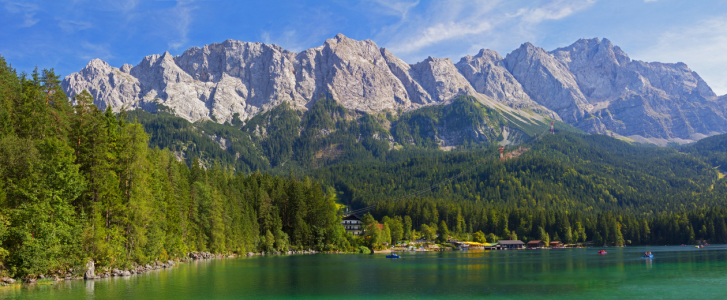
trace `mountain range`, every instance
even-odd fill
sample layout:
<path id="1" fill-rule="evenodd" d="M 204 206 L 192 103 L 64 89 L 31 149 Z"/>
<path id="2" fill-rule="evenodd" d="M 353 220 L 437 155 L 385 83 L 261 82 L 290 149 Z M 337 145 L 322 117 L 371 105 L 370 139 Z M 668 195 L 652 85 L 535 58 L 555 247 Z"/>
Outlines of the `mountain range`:
<path id="1" fill-rule="evenodd" d="M 483 49 L 474 56 L 465 56 L 455 63 L 451 59 L 430 57 L 415 64 L 408 64 L 369 40 L 357 41 L 339 34 L 321 46 L 295 53 L 274 45 L 229 40 L 201 47 L 191 47 L 178 57 L 168 54 L 146 56 L 135 66 L 128 64 L 116 69 L 100 59 L 94 59 L 80 71 L 66 76 L 61 86 L 70 98 L 86 89 L 100 108 L 111 107 L 114 111 L 140 109 L 152 112 L 162 110 L 190 121 L 210 120 L 222 124 L 245 124 L 253 118 L 285 103 L 295 111 L 309 111 L 319 99 L 329 98 L 348 111 L 374 115 L 384 113 L 398 116 L 434 105 L 448 105 L 461 96 L 469 96 L 490 111 L 497 112 L 505 121 L 475 131 L 493 131 L 508 143 L 507 132 L 524 131 L 523 126 L 541 126 L 550 122 L 564 122 L 588 133 L 605 134 L 633 141 L 665 145 L 670 142 L 687 143 L 727 131 L 727 95 L 718 97 L 701 77 L 682 63 L 645 62 L 634 60 L 607 39 L 581 39 L 569 46 L 548 51 L 526 42 L 504 57 L 494 51 Z"/>

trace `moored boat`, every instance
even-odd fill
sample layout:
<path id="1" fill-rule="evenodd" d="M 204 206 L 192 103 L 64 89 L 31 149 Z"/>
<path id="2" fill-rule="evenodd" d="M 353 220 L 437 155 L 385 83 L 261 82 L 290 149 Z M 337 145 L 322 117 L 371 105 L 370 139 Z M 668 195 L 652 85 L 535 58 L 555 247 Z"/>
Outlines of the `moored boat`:
<path id="1" fill-rule="evenodd" d="M 386 258 L 397 258 L 397 259 L 401 257 L 397 254 L 389 254 L 391 255 L 386 255 Z"/>
<path id="2" fill-rule="evenodd" d="M 599 252 L 598 250 L 598 254 L 603 255 L 607 254 L 608 253 L 604 250 L 600 250 Z"/>

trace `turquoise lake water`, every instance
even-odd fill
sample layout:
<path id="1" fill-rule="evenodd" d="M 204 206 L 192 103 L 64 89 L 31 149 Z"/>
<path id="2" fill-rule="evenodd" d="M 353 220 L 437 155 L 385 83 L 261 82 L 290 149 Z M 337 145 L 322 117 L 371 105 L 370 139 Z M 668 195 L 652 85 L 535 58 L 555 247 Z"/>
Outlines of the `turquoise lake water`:
<path id="1" fill-rule="evenodd" d="M 474 252 L 460 251 L 446 252 L 404 253 L 401 260 L 387 259 L 382 255 L 316 255 L 274 256 L 215 260 L 180 264 L 172 269 L 155 271 L 145 274 L 122 278 L 112 278 L 93 281 L 68 281 L 45 285 L 29 285 L 0 288 L 0 299 L 256 299 L 263 298 L 286 299 L 386 299 L 473 298 L 531 299 L 536 298 L 580 299 L 638 298 L 645 299 L 727 299 L 727 245 L 712 245 L 700 249 L 693 246 L 677 246 L 606 248 L 608 255 L 597 255 L 597 248 Z M 653 251 L 654 259 L 642 259 L 643 251 Z"/>

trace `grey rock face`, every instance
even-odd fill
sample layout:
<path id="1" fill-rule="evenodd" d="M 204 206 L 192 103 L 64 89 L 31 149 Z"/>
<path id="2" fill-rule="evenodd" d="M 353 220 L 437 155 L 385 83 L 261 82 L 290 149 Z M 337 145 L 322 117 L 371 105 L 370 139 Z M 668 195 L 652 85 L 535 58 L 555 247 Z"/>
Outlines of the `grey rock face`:
<path id="1" fill-rule="evenodd" d="M 575 76 L 569 71 L 567 67 L 543 49 L 536 47 L 529 43 L 525 43 L 518 49 L 508 54 L 504 60 L 504 65 L 522 86 L 531 99 L 557 113 L 564 122 L 573 123 L 583 119 L 589 106 L 588 101 L 579 89 Z"/>
<path id="2" fill-rule="evenodd" d="M 84 69 L 65 78 L 62 86 L 70 97 L 86 89 L 94 96 L 96 105 L 102 108 L 109 106 L 115 110 L 141 108 L 152 111 L 158 108 L 168 109 L 177 115 L 191 121 L 210 118 L 220 123 L 231 121 L 237 114 L 242 121 L 287 101 L 296 109 L 305 109 L 327 92 L 347 109 L 372 113 L 384 110 L 412 109 L 420 106 L 450 100 L 460 94 L 478 95 L 486 105 L 492 105 L 486 96 L 479 95 L 448 59 L 431 58 L 416 65 L 408 65 L 370 40 L 355 41 L 340 34 L 328 40 L 322 46 L 295 53 L 283 49 L 278 46 L 229 40 L 222 43 L 190 48 L 177 58 L 168 53 L 146 56 L 136 67 L 126 64 L 118 70 L 97 59 L 92 61 Z"/>
<path id="3" fill-rule="evenodd" d="M 476 56 L 464 56 L 456 65 L 457 69 L 471 84 L 475 88 L 477 92 L 485 95 L 516 109 L 529 109 L 557 120 L 561 118 L 555 113 L 541 106 L 530 98 L 521 85 L 504 66 L 503 58 L 496 52 L 492 50 L 482 49 Z"/>
<path id="4" fill-rule="evenodd" d="M 726 111 L 724 107 L 724 101 L 719 100 L 709 86 L 694 72 L 683 63 L 669 64 L 655 62 L 651 63 L 631 60 L 619 47 L 613 46 L 609 40 L 582 39 L 569 46 L 554 50 L 550 54 L 568 68 L 575 77 L 580 89 L 590 105 L 587 110 L 592 118 L 574 125 L 590 132 L 601 133 L 611 132 L 643 141 L 664 144 L 668 141 L 685 142 L 696 140 L 724 131 L 727 127 Z"/>
<path id="5" fill-rule="evenodd" d="M 413 65 L 411 69 L 412 73 L 416 74 L 415 77 L 421 85 L 436 102 L 442 102 L 456 97 L 460 95 L 471 95 L 476 94 L 475 90 L 463 76 L 459 72 L 452 62 L 448 59 L 434 58 L 430 56 L 423 61 Z"/>
<path id="6" fill-rule="evenodd" d="M 150 111 L 166 109 L 190 121 L 212 119 L 219 123 L 230 122 L 236 116 L 243 121 L 287 101 L 295 109 L 306 110 L 325 93 L 350 110 L 376 113 L 385 110 L 410 110 L 432 104 L 445 103 L 460 95 L 471 95 L 488 107 L 507 112 L 520 120 L 542 120 L 543 116 L 566 122 L 588 132 L 625 136 L 640 141 L 663 144 L 669 141 L 686 142 L 727 131 L 727 98 L 716 96 L 706 83 L 683 63 L 670 64 L 635 61 L 606 39 L 582 39 L 569 46 L 548 52 L 527 42 L 503 58 L 496 52 L 483 49 L 477 55 L 464 57 L 455 65 L 448 59 L 430 57 L 416 64 L 408 64 L 369 40 L 355 41 L 340 34 L 319 46 L 295 54 L 278 46 L 229 40 L 200 48 L 194 47 L 175 57 L 168 53 L 146 56 L 136 67 L 126 64 L 117 69 L 95 58 L 83 69 L 66 77 L 62 84 L 69 97 L 88 89 L 100 109 L 110 107 L 114 110 L 141 108 Z"/>
<path id="7" fill-rule="evenodd" d="M 95 59 L 89 62 L 87 66 L 77 73 L 73 73 L 65 78 L 62 83 L 64 91 L 70 96 L 81 93 L 83 90 L 87 90 L 94 97 L 96 105 L 101 109 L 105 109 L 109 106 L 117 110 L 123 107 L 134 108 L 140 107 L 140 101 L 139 94 L 141 91 L 141 85 L 138 79 L 126 72 L 110 66 L 105 62 L 99 59 Z M 126 64 L 123 70 L 129 70 Z"/>
<path id="8" fill-rule="evenodd" d="M 389 68 L 377 45 L 370 40 L 356 41 L 339 34 L 333 39 L 327 40 L 322 50 L 322 68 L 325 72 L 323 83 L 336 100 L 346 108 L 369 112 L 375 112 L 387 109 L 394 110 L 399 107 L 407 107 L 411 105 L 406 89 Z"/>
<path id="9" fill-rule="evenodd" d="M 396 57 L 387 50 L 383 48 L 381 50 L 382 55 L 387 63 L 390 70 L 399 80 L 402 83 L 406 90 L 411 102 L 423 105 L 433 103 L 432 97 L 420 84 L 414 77 L 419 75 L 412 68 L 411 66 L 400 59 Z"/>

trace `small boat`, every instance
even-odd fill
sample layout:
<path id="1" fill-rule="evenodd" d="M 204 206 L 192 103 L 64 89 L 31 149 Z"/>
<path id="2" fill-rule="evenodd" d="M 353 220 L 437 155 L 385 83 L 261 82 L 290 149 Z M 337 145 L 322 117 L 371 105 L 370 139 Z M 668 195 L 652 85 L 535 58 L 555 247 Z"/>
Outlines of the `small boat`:
<path id="1" fill-rule="evenodd" d="M 401 257 L 397 254 L 389 254 L 391 255 L 386 255 L 386 258 L 393 258 L 397 259 Z"/>
<path id="2" fill-rule="evenodd" d="M 598 254 L 603 255 L 607 254 L 608 253 L 604 250 L 600 250 L 599 252 L 598 250 Z"/>
<path id="3" fill-rule="evenodd" d="M 648 254 L 650 255 L 645 255 L 642 257 L 647 258 L 653 258 L 653 254 Z"/>

